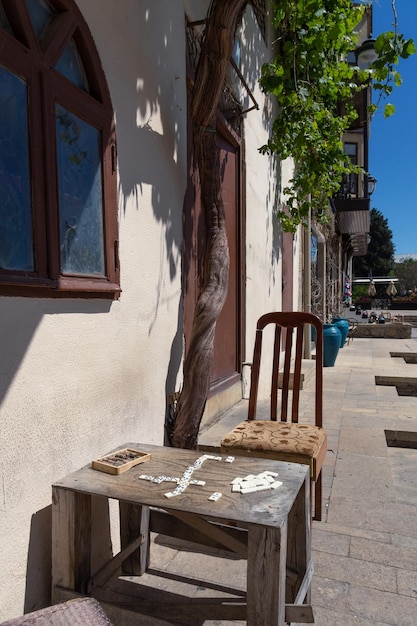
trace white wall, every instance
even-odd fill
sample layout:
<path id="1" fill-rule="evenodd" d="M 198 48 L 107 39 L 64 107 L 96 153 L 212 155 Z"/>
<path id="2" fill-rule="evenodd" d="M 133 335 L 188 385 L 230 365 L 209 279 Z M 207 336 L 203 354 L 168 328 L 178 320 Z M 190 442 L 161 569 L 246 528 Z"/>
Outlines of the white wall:
<path id="1" fill-rule="evenodd" d="M 47 603 L 50 583 L 50 519 L 51 483 L 112 448 L 129 441 L 163 444 L 166 392 L 176 389 L 181 372 L 182 345 L 181 278 L 182 209 L 186 183 L 186 104 L 184 14 L 182 2 L 169 0 L 147 2 L 140 0 L 79 0 L 78 4 L 92 31 L 108 82 L 116 115 L 119 165 L 119 212 L 122 295 L 117 302 L 74 300 L 40 300 L 29 298 L 0 298 L 0 427 L 1 431 L 0 549 L 0 621 Z"/>
<path id="2" fill-rule="evenodd" d="M 247 113 L 245 117 L 246 215 L 245 230 L 246 234 L 245 269 L 246 297 L 245 322 L 245 351 L 244 362 L 252 363 L 256 324 L 258 318 L 266 312 L 282 310 L 282 233 L 281 226 L 276 214 L 283 199 L 282 190 L 287 184 L 293 173 L 293 165 L 291 159 L 283 163 L 273 157 L 260 154 L 259 148 L 267 142 L 274 117 L 276 112 L 270 100 L 260 91 L 258 81 L 262 64 L 271 59 L 270 43 L 273 38 L 270 32 L 267 38 L 268 44 L 260 37 L 251 7 L 245 14 L 240 36 L 242 41 L 243 72 L 259 106 L 259 110 Z M 255 73 L 253 67 L 245 68 L 245 60 L 248 49 L 257 51 L 257 63 Z M 243 369 L 243 396 L 248 398 L 250 373 L 250 366 Z M 259 391 L 260 396 L 269 391 L 269 384 L 262 389 L 262 380 Z M 266 352 L 273 347 L 266 343 Z M 252 102 L 248 99 L 247 106 L 251 106 Z M 298 269 L 294 261 L 294 271 Z"/>

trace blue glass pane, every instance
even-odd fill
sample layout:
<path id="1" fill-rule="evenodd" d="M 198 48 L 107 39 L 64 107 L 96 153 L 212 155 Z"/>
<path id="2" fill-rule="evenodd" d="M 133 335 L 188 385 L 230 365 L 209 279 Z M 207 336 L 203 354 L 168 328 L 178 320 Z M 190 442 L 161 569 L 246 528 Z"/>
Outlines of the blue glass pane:
<path id="1" fill-rule="evenodd" d="M 4 10 L 3 4 L 0 0 L 0 28 L 5 30 L 11 34 L 12 34 L 12 30 L 8 21 L 6 14 Z"/>
<path id="2" fill-rule="evenodd" d="M 89 92 L 89 87 L 83 64 L 77 50 L 77 47 L 72 39 L 67 46 L 56 64 L 55 69 L 65 76 L 69 80 L 82 89 Z"/>
<path id="3" fill-rule="evenodd" d="M 0 66 L 0 267 L 9 270 L 33 270 L 31 195 L 29 155 L 29 147 L 27 89 L 25 81 Z"/>
<path id="4" fill-rule="evenodd" d="M 54 10 L 47 0 L 26 0 L 27 7 L 32 23 L 33 28 L 37 38 L 40 40 L 48 25 L 52 20 L 56 14 Z"/>
<path id="5" fill-rule="evenodd" d="M 61 262 L 61 272 L 70 274 L 105 275 L 103 231 L 102 173 L 101 166 L 101 136 L 99 131 L 68 111 L 60 105 L 56 105 L 57 158 L 58 165 L 59 209 Z"/>

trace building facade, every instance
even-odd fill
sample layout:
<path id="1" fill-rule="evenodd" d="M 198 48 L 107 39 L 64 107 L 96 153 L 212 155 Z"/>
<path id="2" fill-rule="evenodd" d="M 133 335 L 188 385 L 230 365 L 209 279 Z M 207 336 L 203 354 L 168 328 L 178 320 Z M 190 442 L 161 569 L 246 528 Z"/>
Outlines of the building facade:
<path id="1" fill-rule="evenodd" d="M 370 198 L 376 182 L 369 172 L 369 155 L 370 119 L 367 106 L 371 103 L 372 86 L 370 82 L 365 88 L 355 94 L 353 104 L 358 116 L 343 136 L 344 151 L 354 165 L 360 166 L 363 171 L 357 174 L 350 174 L 344 177 L 339 192 L 332 198 L 330 211 L 331 219 L 328 226 L 322 226 L 313 222 L 312 227 L 313 247 L 311 289 L 312 310 L 324 320 L 329 321 L 336 315 L 340 315 L 351 302 L 352 268 L 352 257 L 366 255 L 370 229 Z M 358 36 L 357 49 L 351 51 L 348 62 L 355 66 L 369 67 L 368 63 L 362 66 L 361 51 L 370 62 L 369 51 L 373 49 L 372 28 L 372 6 L 366 8 L 362 19 L 357 28 Z"/>
<path id="2" fill-rule="evenodd" d="M 170 413 L 173 395 L 181 389 L 183 360 L 201 273 L 202 245 L 198 186 L 194 177 L 189 109 L 199 34 L 210 3 L 206 0 L 77 0 L 0 1 L 0 343 L 2 347 L 0 386 L 1 461 L 0 527 L 2 583 L 0 587 L 0 621 L 42 607 L 50 601 L 51 518 L 51 483 L 126 441 L 164 444 L 166 420 Z M 246 395 L 256 319 L 268 310 L 303 310 L 304 289 L 300 281 L 305 263 L 303 235 L 284 236 L 275 214 L 281 200 L 280 191 L 292 174 L 292 162 L 280 163 L 257 152 L 268 139 L 274 105 L 260 91 L 257 80 L 261 66 L 272 54 L 265 2 L 258 2 L 243 15 L 219 112 L 218 132 L 231 259 L 230 285 L 227 302 L 220 319 L 206 420 L 232 405 Z"/>

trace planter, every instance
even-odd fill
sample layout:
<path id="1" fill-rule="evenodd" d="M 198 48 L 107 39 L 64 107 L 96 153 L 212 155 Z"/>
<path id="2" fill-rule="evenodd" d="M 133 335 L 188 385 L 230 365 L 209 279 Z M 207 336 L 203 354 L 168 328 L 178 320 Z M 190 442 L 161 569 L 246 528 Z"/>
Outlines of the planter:
<path id="1" fill-rule="evenodd" d="M 372 301 L 370 300 L 368 301 L 356 301 L 355 305 L 356 307 L 361 309 L 362 310 L 369 310 L 373 308 L 372 305 Z"/>
<path id="2" fill-rule="evenodd" d="M 340 346 L 342 349 L 344 345 L 348 334 L 349 328 L 349 324 L 347 319 L 340 317 L 334 317 L 332 320 L 332 324 L 333 324 L 340 330 L 341 334 L 341 342 Z"/>
<path id="3" fill-rule="evenodd" d="M 324 367 L 333 367 L 335 363 L 341 344 L 341 340 L 342 336 L 340 331 L 335 324 L 323 324 L 323 363 Z"/>
<path id="4" fill-rule="evenodd" d="M 417 301 L 411 302 L 413 301 L 397 302 L 392 300 L 391 302 L 390 309 L 395 310 L 417 310 Z"/>

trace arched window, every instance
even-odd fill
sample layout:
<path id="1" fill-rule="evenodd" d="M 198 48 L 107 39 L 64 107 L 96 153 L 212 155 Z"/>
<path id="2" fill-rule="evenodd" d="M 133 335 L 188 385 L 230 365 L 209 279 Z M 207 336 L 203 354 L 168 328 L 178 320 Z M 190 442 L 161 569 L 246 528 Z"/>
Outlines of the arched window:
<path id="1" fill-rule="evenodd" d="M 117 297 L 120 291 L 118 257 L 116 155 L 112 105 L 102 67 L 89 30 L 73 0 L 0 0 L 0 295 L 16 295 L 48 297 Z"/>

